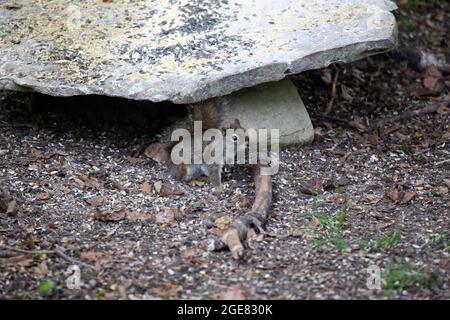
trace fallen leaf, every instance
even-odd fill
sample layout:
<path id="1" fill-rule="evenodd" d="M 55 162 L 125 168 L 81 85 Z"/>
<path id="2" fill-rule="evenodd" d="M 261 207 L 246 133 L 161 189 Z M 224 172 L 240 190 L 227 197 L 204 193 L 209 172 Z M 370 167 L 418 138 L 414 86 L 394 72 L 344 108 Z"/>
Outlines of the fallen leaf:
<path id="1" fill-rule="evenodd" d="M 157 193 L 159 194 L 161 192 L 162 188 L 162 181 L 158 181 L 154 183 L 154 187 Z"/>
<path id="2" fill-rule="evenodd" d="M 436 108 L 436 113 L 441 114 L 446 114 L 450 113 L 450 109 L 449 106 L 448 108 L 446 103 L 442 103 L 442 105 L 441 103 L 437 109 Z"/>
<path id="3" fill-rule="evenodd" d="M 159 195 L 163 197 L 172 196 L 180 196 L 185 194 L 184 191 L 175 189 L 162 183 L 161 181 L 157 181 L 159 182 L 155 182 L 154 185 L 156 191 Z"/>
<path id="4" fill-rule="evenodd" d="M 394 224 L 395 224 L 395 220 L 389 219 L 391 218 L 382 218 L 382 220 L 377 224 L 376 228 L 377 230 L 381 230 L 386 228 Z"/>
<path id="5" fill-rule="evenodd" d="M 127 213 L 127 219 L 131 220 L 132 221 L 150 221 L 154 220 L 154 216 L 147 212 L 133 211 Z"/>
<path id="6" fill-rule="evenodd" d="M 204 181 L 193 179 L 195 180 L 191 180 L 190 184 L 195 187 L 196 186 L 201 187 L 205 185 L 205 182 Z"/>
<path id="7" fill-rule="evenodd" d="M 425 77 L 423 81 L 423 86 L 428 89 L 431 90 L 435 87 L 439 79 L 434 77 Z"/>
<path id="8" fill-rule="evenodd" d="M 308 195 L 314 195 L 314 196 L 318 195 L 318 192 L 313 185 L 312 185 L 308 182 L 301 182 L 299 186 L 299 188 L 300 192 L 301 192 Z"/>
<path id="9" fill-rule="evenodd" d="M 422 73 L 423 83 L 423 87 L 429 91 L 430 93 L 435 89 L 437 84 L 442 78 L 442 74 L 435 65 L 431 65 Z"/>
<path id="10" fill-rule="evenodd" d="M 95 196 L 97 197 L 93 197 L 86 200 L 87 203 L 92 206 L 98 206 L 103 204 L 105 200 L 105 198 L 101 196 Z"/>
<path id="11" fill-rule="evenodd" d="M 438 194 L 443 197 L 447 195 L 448 195 L 449 191 L 449 188 L 445 187 L 439 187 L 438 190 Z"/>
<path id="12" fill-rule="evenodd" d="M 446 185 L 449 189 L 450 187 L 450 179 L 443 179 L 443 181 Z"/>
<path id="13" fill-rule="evenodd" d="M 35 278 L 37 279 L 41 279 L 47 275 L 49 271 L 48 268 L 48 267 L 45 261 L 42 262 L 34 268 L 33 273 Z"/>
<path id="14" fill-rule="evenodd" d="M 15 200 L 11 200 L 13 201 L 10 201 L 7 207 L 6 214 L 10 216 L 16 216 L 18 212 L 18 208 L 17 203 Z"/>
<path id="15" fill-rule="evenodd" d="M 7 2 L 2 5 L 3 8 L 7 10 L 17 10 L 22 8 L 22 5 L 10 2 Z"/>
<path id="16" fill-rule="evenodd" d="M 109 258 L 111 257 L 111 254 L 108 252 L 90 251 L 85 252 L 81 253 L 80 258 L 81 261 L 96 263 Z"/>
<path id="17" fill-rule="evenodd" d="M 308 226 L 312 228 L 315 228 L 319 226 L 320 224 L 319 220 L 315 217 L 312 217 L 308 222 Z"/>
<path id="18" fill-rule="evenodd" d="M 150 194 L 151 190 L 151 185 L 148 181 L 144 182 L 141 188 L 141 192 L 144 194 Z"/>
<path id="19" fill-rule="evenodd" d="M 33 260 L 30 254 L 22 254 L 24 255 L 20 255 L 5 259 L 2 260 L 6 265 L 13 266 L 27 267 L 33 263 Z"/>
<path id="20" fill-rule="evenodd" d="M 9 205 L 9 204 L 13 199 L 8 190 L 4 188 L 0 188 L 0 210 L 5 211 L 6 211 Z"/>
<path id="21" fill-rule="evenodd" d="M 189 262 L 201 265 L 207 264 L 208 260 L 206 258 L 202 257 L 202 250 L 195 248 L 190 248 L 182 251 L 181 251 L 180 255 L 182 259 L 188 262 Z"/>
<path id="22" fill-rule="evenodd" d="M 349 126 L 357 129 L 360 131 L 365 131 L 367 130 L 367 126 L 366 126 L 364 118 L 360 117 L 355 117 L 354 120 L 349 121 L 348 124 Z"/>
<path id="23" fill-rule="evenodd" d="M 347 202 L 347 199 L 345 195 L 337 195 L 334 200 L 336 204 L 343 204 Z"/>
<path id="24" fill-rule="evenodd" d="M 121 183 L 117 181 L 113 181 L 112 186 L 116 189 L 120 191 L 126 190 L 125 189 L 125 188 Z"/>
<path id="25" fill-rule="evenodd" d="M 32 158 L 38 159 L 43 157 L 43 152 L 40 150 L 33 148 L 32 148 L 29 154 Z"/>
<path id="26" fill-rule="evenodd" d="M 39 169 L 39 167 L 35 164 L 30 164 L 28 168 L 29 171 L 38 171 Z"/>
<path id="27" fill-rule="evenodd" d="M 232 222 L 232 218 L 230 216 L 226 215 L 225 215 L 218 218 L 214 221 L 214 226 L 219 229 L 221 230 L 225 230 L 228 229 Z"/>
<path id="28" fill-rule="evenodd" d="M 79 177 L 79 180 L 83 182 L 81 184 L 79 183 L 80 186 L 95 189 L 99 187 L 99 185 L 98 181 L 96 178 L 87 176 L 85 175 L 83 175 Z M 77 181 L 76 181 L 77 183 L 79 182 Z"/>
<path id="29" fill-rule="evenodd" d="M 162 298 L 166 299 L 171 297 L 175 297 L 176 296 L 179 289 L 179 286 L 175 284 L 170 282 L 165 281 L 160 285 L 161 286 L 154 289 L 155 294 Z"/>
<path id="30" fill-rule="evenodd" d="M 389 192 L 388 191 L 387 195 L 393 202 L 397 202 L 399 198 L 399 194 L 398 191 L 394 190 Z"/>
<path id="31" fill-rule="evenodd" d="M 400 199 L 400 204 L 405 204 L 409 202 L 413 199 L 416 194 L 415 192 L 411 191 L 405 191 L 402 196 L 401 201 Z"/>
<path id="32" fill-rule="evenodd" d="M 36 199 L 42 201 L 46 201 L 50 199 L 50 195 L 46 193 L 40 193 L 42 194 L 38 194 L 36 197 Z"/>
<path id="33" fill-rule="evenodd" d="M 228 290 L 221 294 L 220 295 L 220 299 L 223 300 L 246 300 L 245 295 L 242 289 L 241 284 L 237 284 L 232 286 L 228 289 Z"/>
<path id="34" fill-rule="evenodd" d="M 115 222 L 123 220 L 126 218 L 126 210 L 123 208 L 119 210 L 111 213 L 109 212 L 105 212 L 99 209 L 97 209 L 95 213 L 93 215 L 93 219 L 96 220 L 104 222 Z"/>
<path id="35" fill-rule="evenodd" d="M 178 208 L 166 208 L 164 211 L 160 212 L 156 215 L 156 223 L 161 224 L 167 224 L 172 222 L 177 219 L 181 216 L 181 214 Z"/>
<path id="36" fill-rule="evenodd" d="M 164 186 L 163 184 L 163 186 L 160 193 L 158 194 L 162 197 L 179 196 L 180 196 L 184 195 L 184 191 L 180 190 L 177 190 L 172 188 L 168 186 Z"/>

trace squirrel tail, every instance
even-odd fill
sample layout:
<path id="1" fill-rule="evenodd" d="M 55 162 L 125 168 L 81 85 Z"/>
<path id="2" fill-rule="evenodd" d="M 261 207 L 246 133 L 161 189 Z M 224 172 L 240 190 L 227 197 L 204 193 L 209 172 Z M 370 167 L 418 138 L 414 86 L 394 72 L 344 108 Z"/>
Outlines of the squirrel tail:
<path id="1" fill-rule="evenodd" d="M 220 110 L 219 112 L 220 105 L 216 99 L 210 99 L 194 104 L 196 105 L 190 105 L 190 109 L 191 107 L 194 121 L 202 121 L 202 127 L 204 131 L 213 128 L 217 128 L 220 118 Z"/>

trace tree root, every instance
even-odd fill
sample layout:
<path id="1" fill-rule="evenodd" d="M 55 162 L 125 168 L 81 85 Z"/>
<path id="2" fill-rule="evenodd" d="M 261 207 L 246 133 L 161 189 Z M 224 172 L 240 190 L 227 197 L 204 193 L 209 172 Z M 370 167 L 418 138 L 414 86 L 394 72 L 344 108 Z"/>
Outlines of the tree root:
<path id="1" fill-rule="evenodd" d="M 261 173 L 262 167 L 259 165 L 255 165 L 254 170 L 254 176 L 256 192 L 255 193 L 255 200 L 251 209 L 251 210 L 235 220 L 230 228 L 224 232 L 220 238 L 211 239 L 209 246 L 209 250 L 216 251 L 228 248 L 230 251 L 234 259 L 241 259 L 244 255 L 248 233 L 252 229 L 261 234 L 265 233 L 264 227 L 267 221 L 269 211 L 272 204 L 272 179 L 270 175 L 262 175 Z"/>

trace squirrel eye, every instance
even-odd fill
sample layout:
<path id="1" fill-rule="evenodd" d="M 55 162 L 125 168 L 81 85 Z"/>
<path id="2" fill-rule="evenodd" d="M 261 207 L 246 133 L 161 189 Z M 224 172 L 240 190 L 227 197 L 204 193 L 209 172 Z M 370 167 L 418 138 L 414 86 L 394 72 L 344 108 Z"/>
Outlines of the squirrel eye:
<path id="1" fill-rule="evenodd" d="M 238 135 L 237 134 L 233 134 L 232 136 L 232 140 L 234 141 L 238 141 L 239 139 Z"/>

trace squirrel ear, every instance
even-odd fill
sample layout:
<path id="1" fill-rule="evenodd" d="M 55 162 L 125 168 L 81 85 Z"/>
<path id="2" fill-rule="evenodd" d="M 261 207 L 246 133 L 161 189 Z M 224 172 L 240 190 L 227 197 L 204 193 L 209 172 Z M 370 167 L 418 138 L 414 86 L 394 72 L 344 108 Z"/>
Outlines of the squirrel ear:
<path id="1" fill-rule="evenodd" d="M 241 125 L 239 120 L 238 119 L 234 119 L 234 124 L 235 128 L 241 128 Z"/>

